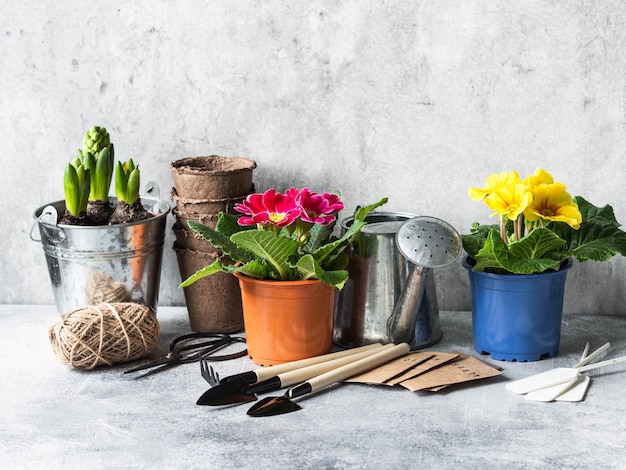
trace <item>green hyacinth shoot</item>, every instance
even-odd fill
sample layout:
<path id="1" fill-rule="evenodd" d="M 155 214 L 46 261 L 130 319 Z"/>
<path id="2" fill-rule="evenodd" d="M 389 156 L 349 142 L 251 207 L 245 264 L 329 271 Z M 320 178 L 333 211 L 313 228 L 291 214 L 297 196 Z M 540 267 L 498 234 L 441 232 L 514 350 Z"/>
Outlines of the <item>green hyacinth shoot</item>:
<path id="1" fill-rule="evenodd" d="M 91 185 L 90 189 L 89 200 L 94 201 L 108 201 L 108 195 L 112 179 L 114 166 L 114 147 L 110 140 L 109 134 L 105 128 L 100 126 L 94 126 L 86 132 L 83 141 L 83 148 L 77 151 L 77 157 L 85 168 L 90 171 L 91 179 Z"/>
<path id="2" fill-rule="evenodd" d="M 64 188 L 66 208 L 71 215 L 76 217 L 85 212 L 89 196 L 90 188 L 90 172 L 77 158 L 71 162 L 67 164 L 64 175 Z"/>
<path id="3" fill-rule="evenodd" d="M 140 179 L 140 172 L 139 167 L 134 165 L 134 163 L 131 157 L 127 162 L 117 162 L 115 177 L 115 190 L 118 200 L 130 205 L 134 204 L 139 197 Z"/>

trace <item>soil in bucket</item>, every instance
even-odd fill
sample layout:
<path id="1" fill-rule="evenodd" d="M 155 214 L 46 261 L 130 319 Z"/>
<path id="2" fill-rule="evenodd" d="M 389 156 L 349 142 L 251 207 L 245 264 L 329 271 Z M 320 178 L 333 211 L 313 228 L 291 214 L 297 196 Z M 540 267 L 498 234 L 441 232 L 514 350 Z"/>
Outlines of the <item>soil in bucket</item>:
<path id="1" fill-rule="evenodd" d="M 238 281 L 233 275 L 225 273 L 217 273 L 199 280 L 193 284 L 184 288 L 184 294 L 188 311 L 191 329 L 196 332 L 209 333 L 233 333 L 243 330 L 243 317 L 241 301 L 241 294 Z M 200 269 L 214 262 L 219 256 L 215 253 L 207 253 L 181 248 L 175 245 L 174 250 L 177 257 L 181 279 L 185 279 Z"/>

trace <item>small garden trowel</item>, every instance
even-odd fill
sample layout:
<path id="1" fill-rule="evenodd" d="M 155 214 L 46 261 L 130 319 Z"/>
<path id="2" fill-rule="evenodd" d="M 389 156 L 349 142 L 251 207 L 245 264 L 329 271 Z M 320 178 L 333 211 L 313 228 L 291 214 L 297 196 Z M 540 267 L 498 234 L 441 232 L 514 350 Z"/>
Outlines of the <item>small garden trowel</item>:
<path id="1" fill-rule="evenodd" d="M 332 369 L 364 357 L 380 350 L 385 347 L 377 343 L 315 357 L 272 366 L 227 377 L 221 380 L 219 384 L 207 390 L 197 401 L 197 405 L 219 406 L 250 402 L 257 399 L 255 394 L 275 390 L 292 385 L 325 372 Z"/>

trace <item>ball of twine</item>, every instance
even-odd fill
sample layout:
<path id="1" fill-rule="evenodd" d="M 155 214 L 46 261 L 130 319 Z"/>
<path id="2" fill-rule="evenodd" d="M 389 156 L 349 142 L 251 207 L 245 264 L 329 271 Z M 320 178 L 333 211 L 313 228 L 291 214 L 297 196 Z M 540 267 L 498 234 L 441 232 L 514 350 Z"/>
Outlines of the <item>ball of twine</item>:
<path id="1" fill-rule="evenodd" d="M 55 356 L 63 363 L 78 369 L 89 370 L 101 365 L 110 365 L 138 359 L 153 351 L 159 341 L 159 323 L 149 307 L 135 303 L 102 303 L 94 306 L 87 306 L 61 315 L 60 320 L 49 328 L 49 338 Z"/>

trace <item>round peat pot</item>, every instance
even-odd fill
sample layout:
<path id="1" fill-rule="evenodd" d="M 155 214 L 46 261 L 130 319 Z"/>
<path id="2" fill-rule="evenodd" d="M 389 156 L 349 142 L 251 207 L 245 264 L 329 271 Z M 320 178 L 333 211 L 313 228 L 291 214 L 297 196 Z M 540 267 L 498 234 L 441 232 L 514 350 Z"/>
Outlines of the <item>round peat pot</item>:
<path id="1" fill-rule="evenodd" d="M 57 309 L 61 313 L 104 302 L 134 302 L 149 306 L 156 314 L 160 278 L 166 219 L 170 209 L 168 202 L 141 196 L 141 202 L 146 210 L 152 213 L 154 217 L 140 221 L 122 224 L 95 226 L 85 226 L 57 224 L 57 215 L 65 211 L 65 201 L 57 201 L 37 209 L 33 214 L 40 233 L 40 240 L 33 237 L 34 225 L 31 231 L 31 239 L 42 242 Z M 117 202 L 116 198 L 109 198 L 114 207 Z"/>
<path id="2" fill-rule="evenodd" d="M 218 199 L 244 197 L 249 194 L 253 186 L 252 179 L 252 174 L 257 165 L 255 161 L 241 157 L 224 157 L 216 155 L 207 156 L 188 157 L 172 162 L 170 166 L 177 194 L 180 198 L 191 199 Z"/>
<path id="3" fill-rule="evenodd" d="M 563 262 L 559 271 L 552 271 L 527 275 L 511 274 L 497 274 L 473 271 L 474 260 L 466 256 L 462 263 L 469 273 L 472 302 L 472 317 L 475 348 L 478 353 L 491 355 L 492 359 L 510 361 L 537 361 L 546 356 L 555 356 L 559 348 L 566 276 L 573 263 L 568 259 Z"/>

